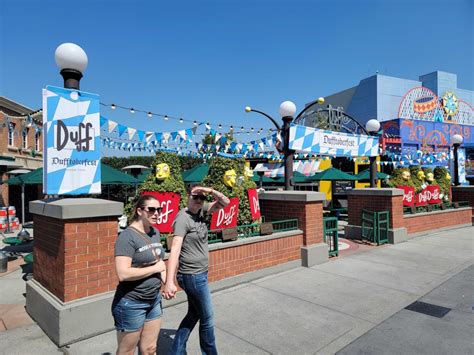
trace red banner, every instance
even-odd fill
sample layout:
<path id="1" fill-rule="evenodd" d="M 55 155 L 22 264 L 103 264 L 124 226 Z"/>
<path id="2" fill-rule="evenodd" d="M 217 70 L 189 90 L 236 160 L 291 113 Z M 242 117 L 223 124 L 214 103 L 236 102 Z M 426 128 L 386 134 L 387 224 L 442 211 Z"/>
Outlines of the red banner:
<path id="1" fill-rule="evenodd" d="M 431 204 L 437 204 L 441 203 L 440 194 L 441 193 L 440 186 L 436 185 L 430 185 L 425 189 L 427 190 L 428 198 L 428 203 Z"/>
<path id="2" fill-rule="evenodd" d="M 239 202 L 239 197 L 230 198 L 230 203 L 224 208 L 217 211 L 212 214 L 211 221 L 211 230 L 229 228 L 237 226 L 237 221 Z"/>
<path id="3" fill-rule="evenodd" d="M 415 200 L 415 191 L 414 187 L 406 186 L 397 186 L 397 188 L 399 188 L 403 190 L 404 191 L 403 196 L 403 206 L 405 207 L 409 207 L 414 206 Z"/>
<path id="4" fill-rule="evenodd" d="M 180 195 L 176 193 L 172 192 L 143 192 L 142 195 L 150 195 L 155 197 L 159 201 L 162 208 L 162 211 L 157 220 L 157 224 L 153 226 L 161 232 L 159 233 L 169 233 L 173 231 L 172 224 L 178 213 L 179 209 Z"/>
<path id="5" fill-rule="evenodd" d="M 423 206 L 427 205 L 428 201 L 428 192 L 426 188 L 419 193 L 416 194 L 416 202 L 415 200 L 416 206 Z"/>
<path id="6" fill-rule="evenodd" d="M 256 220 L 260 218 L 261 217 L 260 208 L 259 204 L 258 193 L 256 189 L 248 189 L 248 197 L 252 219 L 252 220 Z"/>

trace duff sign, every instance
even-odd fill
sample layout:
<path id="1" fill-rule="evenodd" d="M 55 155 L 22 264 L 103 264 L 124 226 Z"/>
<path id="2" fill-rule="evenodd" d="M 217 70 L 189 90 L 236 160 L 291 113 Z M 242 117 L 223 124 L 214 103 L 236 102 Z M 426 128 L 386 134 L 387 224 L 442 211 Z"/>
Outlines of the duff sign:
<path id="1" fill-rule="evenodd" d="M 415 191 L 414 187 L 406 186 L 397 186 L 397 188 L 399 188 L 403 190 L 404 191 L 403 196 L 403 206 L 406 207 L 414 206 L 415 200 Z"/>
<path id="2" fill-rule="evenodd" d="M 230 203 L 224 208 L 217 211 L 212 214 L 211 221 L 211 230 L 221 229 L 235 227 L 237 224 L 237 219 L 239 203 L 239 197 L 235 197 L 230 199 Z"/>
<path id="3" fill-rule="evenodd" d="M 170 192 L 143 192 L 142 195 L 150 195 L 155 197 L 160 203 L 162 210 L 157 220 L 157 224 L 153 226 L 161 232 L 159 233 L 169 233 L 173 231 L 172 223 L 177 215 L 179 211 L 180 195 L 176 193 Z"/>
<path id="4" fill-rule="evenodd" d="M 261 216 L 259 203 L 258 194 L 256 189 L 248 189 L 248 197 L 252 219 L 252 220 L 256 220 L 260 218 Z"/>
<path id="5" fill-rule="evenodd" d="M 428 185 L 426 189 L 428 196 L 428 203 L 431 204 L 437 204 L 441 203 L 440 194 L 440 186 L 436 185 Z"/>

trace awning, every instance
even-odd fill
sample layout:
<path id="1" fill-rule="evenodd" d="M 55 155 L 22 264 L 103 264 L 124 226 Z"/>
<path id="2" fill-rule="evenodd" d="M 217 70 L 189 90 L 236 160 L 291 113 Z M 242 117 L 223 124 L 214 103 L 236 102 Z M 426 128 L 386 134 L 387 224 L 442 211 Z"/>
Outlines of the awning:
<path id="1" fill-rule="evenodd" d="M 306 176 L 310 176 L 320 171 L 319 169 L 320 165 L 320 160 L 308 160 L 306 161 L 298 161 L 294 162 L 293 167 L 293 171 L 301 174 Z M 265 176 L 270 177 L 284 177 L 284 164 L 280 163 L 261 163 L 256 165 L 256 167 L 252 170 L 257 171 L 263 171 Z"/>

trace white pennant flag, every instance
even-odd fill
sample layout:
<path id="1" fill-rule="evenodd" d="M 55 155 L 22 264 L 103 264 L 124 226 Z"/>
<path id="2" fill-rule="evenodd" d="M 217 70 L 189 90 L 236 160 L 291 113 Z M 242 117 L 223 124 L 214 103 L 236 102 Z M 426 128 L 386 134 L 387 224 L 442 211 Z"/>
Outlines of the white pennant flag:
<path id="1" fill-rule="evenodd" d="M 129 127 L 128 126 L 127 130 L 129 137 L 129 139 L 132 139 L 134 136 L 137 130 L 133 128 Z"/>
<path id="2" fill-rule="evenodd" d="M 164 143 L 168 143 L 170 136 L 170 132 L 163 132 L 162 136 L 162 140 Z"/>
<path id="3" fill-rule="evenodd" d="M 117 126 L 119 124 L 111 120 L 108 120 L 108 133 L 112 133 Z"/>

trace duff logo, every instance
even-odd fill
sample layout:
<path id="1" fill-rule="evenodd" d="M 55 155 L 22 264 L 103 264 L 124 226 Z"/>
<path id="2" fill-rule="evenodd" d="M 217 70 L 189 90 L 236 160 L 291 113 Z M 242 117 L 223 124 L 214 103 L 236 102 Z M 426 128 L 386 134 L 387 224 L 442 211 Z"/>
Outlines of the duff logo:
<path id="1" fill-rule="evenodd" d="M 427 202 L 428 200 L 428 193 L 430 193 L 426 190 L 424 190 L 418 194 L 418 203 L 420 203 Z"/>
<path id="2" fill-rule="evenodd" d="M 169 215 L 173 213 L 174 211 L 174 209 L 172 207 L 172 201 L 170 200 L 166 201 L 164 201 L 161 203 L 162 211 L 157 219 L 157 224 L 167 223 Z"/>
<path id="3" fill-rule="evenodd" d="M 409 192 L 404 194 L 403 197 L 403 201 L 405 201 L 409 203 L 412 202 L 413 198 L 413 191 L 411 191 Z"/>
<path id="4" fill-rule="evenodd" d="M 217 221 L 217 225 L 219 226 L 223 224 L 224 225 L 230 225 L 236 213 L 236 207 L 234 204 L 230 209 L 228 213 L 225 213 L 223 208 L 218 211 Z"/>
<path id="5" fill-rule="evenodd" d="M 259 203 L 258 199 L 253 196 L 252 197 L 253 207 L 255 212 L 261 211 L 260 210 Z"/>

